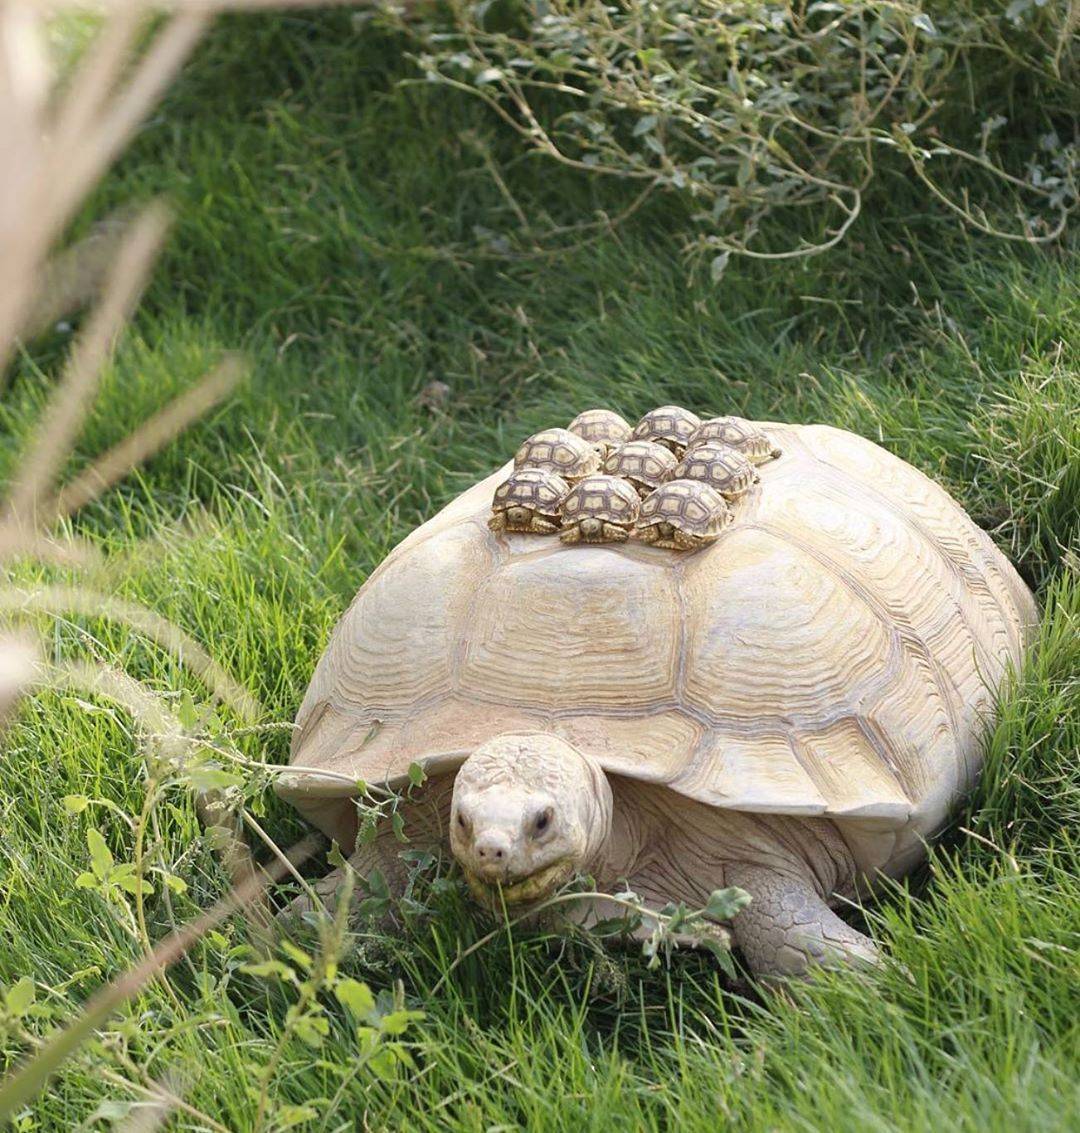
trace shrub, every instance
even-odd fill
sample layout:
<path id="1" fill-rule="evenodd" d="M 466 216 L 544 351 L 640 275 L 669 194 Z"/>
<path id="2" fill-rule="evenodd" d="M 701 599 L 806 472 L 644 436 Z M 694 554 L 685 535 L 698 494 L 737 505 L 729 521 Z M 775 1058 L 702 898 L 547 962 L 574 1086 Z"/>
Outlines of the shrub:
<path id="1" fill-rule="evenodd" d="M 1077 201 L 1080 5 L 1050 0 L 1014 0 L 1010 3 L 806 2 L 771 3 L 707 0 L 492 0 L 406 9 L 383 0 L 380 16 L 408 34 L 425 80 L 481 98 L 528 149 L 587 175 L 617 179 L 639 187 L 626 212 L 657 192 L 674 193 L 691 203 L 687 248 L 707 257 L 717 278 L 732 255 L 779 259 L 816 254 L 838 244 L 856 220 L 868 190 L 884 167 L 904 169 L 936 201 L 977 229 L 1006 238 L 1045 243 L 1061 234 Z M 972 176 L 958 180 L 956 167 L 966 167 Z"/>

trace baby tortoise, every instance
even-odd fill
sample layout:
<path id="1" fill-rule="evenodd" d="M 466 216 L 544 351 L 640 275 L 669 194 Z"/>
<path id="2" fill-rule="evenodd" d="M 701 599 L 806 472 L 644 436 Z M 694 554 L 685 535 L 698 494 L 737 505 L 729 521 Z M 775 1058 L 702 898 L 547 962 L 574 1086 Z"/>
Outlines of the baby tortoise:
<path id="1" fill-rule="evenodd" d="M 742 418 L 734 416 L 723 416 L 704 420 L 690 438 L 688 448 L 694 448 L 701 444 L 713 442 L 727 445 L 741 452 L 755 466 L 781 456 L 781 449 L 774 445 L 767 435 L 750 422 Z"/>
<path id="2" fill-rule="evenodd" d="M 708 484 L 730 502 L 744 496 L 760 478 L 757 472 L 746 456 L 728 445 L 714 442 L 707 442 L 689 449 L 678 464 L 672 474 L 672 479 L 685 479 L 699 481 Z"/>
<path id="3" fill-rule="evenodd" d="M 580 437 L 563 428 L 550 428 L 537 433 L 527 439 L 517 451 L 514 460 L 516 468 L 528 467 L 537 468 L 556 473 L 571 483 L 599 470 L 600 458 L 596 448 Z"/>
<path id="4" fill-rule="evenodd" d="M 655 409 L 644 415 L 637 424 L 632 433 L 632 439 L 653 441 L 669 449 L 677 456 L 681 456 L 688 444 L 691 437 L 701 424 L 701 419 L 688 410 L 672 405 L 666 405 Z"/>
<path id="5" fill-rule="evenodd" d="M 629 481 L 642 497 L 647 495 L 671 476 L 677 464 L 677 459 L 669 449 L 650 441 L 631 441 L 621 446 L 608 456 L 604 463 L 604 471 L 610 475 L 619 476 Z"/>
<path id="6" fill-rule="evenodd" d="M 551 534 L 560 528 L 560 508 L 570 489 L 568 483 L 557 474 L 536 468 L 519 468 L 495 489 L 492 506 L 493 514 L 487 523 L 494 532 L 509 531 Z"/>
<path id="7" fill-rule="evenodd" d="M 676 479 L 666 483 L 650 494 L 642 503 L 636 533 L 645 542 L 657 547 L 679 550 L 693 550 L 715 541 L 732 518 L 732 513 L 722 496 L 710 486 L 698 480 Z"/>
<path id="8" fill-rule="evenodd" d="M 560 536 L 563 542 L 570 544 L 580 542 L 594 543 L 627 541 L 638 517 L 640 506 L 639 494 L 627 480 L 611 475 L 596 474 L 584 478 L 571 489 L 562 506 L 563 529 Z"/>
<path id="9" fill-rule="evenodd" d="M 619 414 L 607 409 L 590 409 L 581 413 L 570 422 L 568 430 L 596 447 L 603 459 L 613 450 L 630 439 L 631 427 Z"/>

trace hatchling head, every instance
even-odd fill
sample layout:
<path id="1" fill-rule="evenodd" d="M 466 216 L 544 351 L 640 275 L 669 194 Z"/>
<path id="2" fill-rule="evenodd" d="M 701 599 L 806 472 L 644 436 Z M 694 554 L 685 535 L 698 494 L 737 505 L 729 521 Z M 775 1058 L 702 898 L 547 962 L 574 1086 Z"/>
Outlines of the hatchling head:
<path id="1" fill-rule="evenodd" d="M 780 456 L 781 451 L 762 430 L 747 420 L 734 416 L 724 416 L 703 420 L 691 436 L 688 447 L 693 448 L 706 443 L 721 443 L 738 450 L 753 464 L 758 465 Z"/>
<path id="2" fill-rule="evenodd" d="M 633 440 L 648 440 L 662 445 L 672 451 L 676 456 L 680 456 L 687 446 L 692 435 L 701 423 L 700 418 L 686 409 L 672 405 L 667 405 L 652 410 L 644 415 L 633 429 L 632 436 Z"/>
<path id="3" fill-rule="evenodd" d="M 606 457 L 614 449 L 630 439 L 631 427 L 621 416 L 613 411 L 604 409 L 590 409 L 581 413 L 570 422 L 568 430 L 596 447 L 602 457 Z"/>
<path id="4" fill-rule="evenodd" d="M 622 445 L 606 458 L 603 470 L 610 475 L 622 477 L 630 482 L 641 496 L 645 496 L 671 476 L 678 461 L 671 451 L 663 446 L 650 441 L 631 441 Z"/>
<path id="5" fill-rule="evenodd" d="M 724 499 L 714 488 L 698 480 L 676 479 L 663 484 L 643 500 L 636 530 L 637 535 L 645 542 L 658 547 L 679 550 L 693 550 L 715 541 L 733 516 Z"/>
<path id="6" fill-rule="evenodd" d="M 511 531 L 550 534 L 558 530 L 561 522 L 560 508 L 570 489 L 568 483 L 557 474 L 540 468 L 518 468 L 495 490 L 489 527 L 495 531 Z"/>
<path id="7" fill-rule="evenodd" d="M 639 514 L 640 498 L 634 487 L 625 479 L 611 475 L 595 474 L 584 478 L 573 487 L 562 505 L 563 528 L 560 537 L 566 543 L 624 542 L 628 539 Z"/>
<path id="8" fill-rule="evenodd" d="M 747 493 L 760 477 L 746 456 L 728 445 L 712 442 L 707 442 L 687 450 L 670 478 L 700 481 L 709 485 L 729 501 L 734 501 Z"/>
<path id="9" fill-rule="evenodd" d="M 529 467 L 557 473 L 570 483 L 599 470 L 600 458 L 598 451 L 584 439 L 563 428 L 550 428 L 532 435 L 519 448 L 513 460 L 517 468 Z"/>

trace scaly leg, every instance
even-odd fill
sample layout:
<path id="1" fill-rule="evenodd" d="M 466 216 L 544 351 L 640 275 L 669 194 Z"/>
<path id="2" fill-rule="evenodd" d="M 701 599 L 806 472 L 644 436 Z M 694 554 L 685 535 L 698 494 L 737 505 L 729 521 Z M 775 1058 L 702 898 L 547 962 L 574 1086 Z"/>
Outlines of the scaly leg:
<path id="1" fill-rule="evenodd" d="M 834 967 L 843 965 L 872 966 L 881 960 L 874 942 L 848 925 L 830 909 L 810 880 L 762 866 L 732 862 L 724 868 L 726 884 L 745 889 L 752 897 L 751 903 L 737 914 L 731 922 L 736 942 L 755 974 L 768 977 L 805 975 L 813 965 Z"/>

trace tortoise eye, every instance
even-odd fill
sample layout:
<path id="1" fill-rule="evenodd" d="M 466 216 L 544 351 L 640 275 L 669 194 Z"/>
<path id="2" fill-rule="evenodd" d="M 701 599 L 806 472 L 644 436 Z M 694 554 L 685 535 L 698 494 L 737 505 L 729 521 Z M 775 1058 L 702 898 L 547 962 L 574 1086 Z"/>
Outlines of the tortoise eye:
<path id="1" fill-rule="evenodd" d="M 533 825 L 533 831 L 534 835 L 541 835 L 549 829 L 553 818 L 553 811 L 551 807 L 546 807 L 535 819 Z"/>

